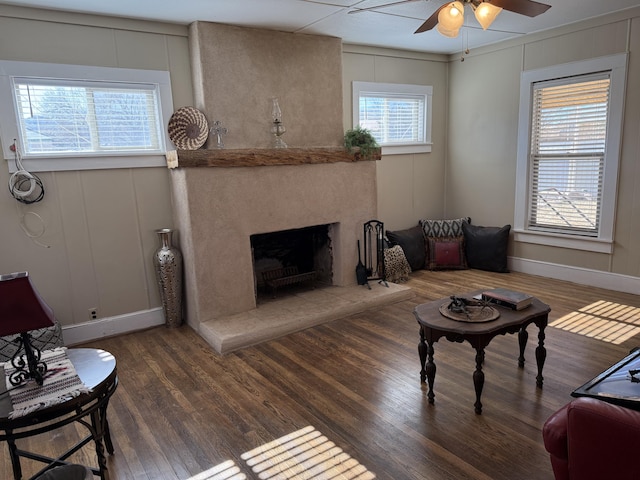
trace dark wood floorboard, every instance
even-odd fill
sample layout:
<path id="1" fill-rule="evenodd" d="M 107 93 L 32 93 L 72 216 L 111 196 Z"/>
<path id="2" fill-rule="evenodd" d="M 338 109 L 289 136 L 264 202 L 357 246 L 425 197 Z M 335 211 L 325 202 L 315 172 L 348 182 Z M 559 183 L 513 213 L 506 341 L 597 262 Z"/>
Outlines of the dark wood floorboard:
<path id="1" fill-rule="evenodd" d="M 548 480 L 554 478 L 541 436 L 541 426 L 552 413 L 571 399 L 570 392 L 627 354 L 640 340 L 637 336 L 617 345 L 550 327 L 546 331 L 547 358 L 544 371 L 544 389 L 535 388 L 537 333 L 532 325 L 524 369 L 517 368 L 518 345 L 516 335 L 496 337 L 486 349 L 483 415 L 475 415 L 472 376 L 476 355 L 469 345 L 441 341 L 435 344 L 437 369 L 434 406 L 427 403 L 427 388 L 419 380 L 418 328 L 412 312 L 417 304 L 476 289 L 502 286 L 529 292 L 552 306 L 551 321 L 601 299 L 640 308 L 640 297 L 517 273 L 496 274 L 472 270 L 451 272 L 415 272 L 408 283 L 416 292 L 416 298 L 321 325 L 221 357 L 214 353 L 203 340 L 186 325 L 178 329 L 157 328 L 92 342 L 84 346 L 109 350 L 117 359 L 120 384 L 110 403 L 109 417 L 116 453 L 107 459 L 112 479 L 209 479 L 214 474 L 197 476 L 229 460 L 249 479 L 257 478 L 241 457 L 242 453 L 309 425 L 314 427 L 380 479 L 406 480 L 515 479 Z M 81 427 L 70 427 L 26 441 L 20 445 L 53 455 L 62 442 L 73 442 Z M 0 478 L 12 478 L 5 445 L 0 456 Z M 95 463 L 93 449 L 86 447 L 73 458 L 79 462 Z M 25 474 L 36 472 L 36 464 L 23 460 Z"/>

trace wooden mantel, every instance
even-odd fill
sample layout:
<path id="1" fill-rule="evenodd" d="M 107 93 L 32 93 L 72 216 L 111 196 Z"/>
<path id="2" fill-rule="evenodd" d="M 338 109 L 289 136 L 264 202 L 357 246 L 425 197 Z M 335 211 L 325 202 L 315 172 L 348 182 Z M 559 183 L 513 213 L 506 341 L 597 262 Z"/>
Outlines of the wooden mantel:
<path id="1" fill-rule="evenodd" d="M 381 159 L 381 153 L 380 149 L 364 159 L 358 149 L 354 148 L 352 152 L 347 151 L 344 147 L 314 147 L 312 148 L 298 148 L 264 149 L 255 148 L 241 149 L 215 149 L 179 150 L 175 153 L 167 154 L 167 163 L 169 168 L 208 167 L 241 167 L 287 165 L 319 164 L 342 162 L 372 161 Z"/>

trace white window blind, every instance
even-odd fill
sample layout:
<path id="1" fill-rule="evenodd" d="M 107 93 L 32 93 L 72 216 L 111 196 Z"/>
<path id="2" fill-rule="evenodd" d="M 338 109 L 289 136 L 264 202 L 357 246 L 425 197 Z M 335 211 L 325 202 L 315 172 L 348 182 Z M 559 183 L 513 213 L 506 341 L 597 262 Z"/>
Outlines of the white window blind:
<path id="1" fill-rule="evenodd" d="M 608 73 L 537 83 L 533 86 L 530 163 L 531 169 L 529 221 L 529 228 L 553 232 L 595 237 L 599 236 L 601 209 L 603 198 L 603 181 L 609 106 L 610 77 Z"/>
<path id="2" fill-rule="evenodd" d="M 377 140 L 380 145 L 406 144 L 425 143 L 425 105 L 426 101 L 424 96 L 381 94 L 362 92 L 360 96 L 359 107 L 359 122 L 360 126 L 369 130 Z"/>
<path id="3" fill-rule="evenodd" d="M 4 157 L 12 174 L 17 170 L 16 153 L 12 150 L 15 143 L 25 169 L 33 172 L 152 167 L 166 167 L 165 152 L 172 147 L 165 133 L 173 110 L 170 75 L 168 71 L 18 61 L 0 60 L 0 138 Z"/>
<path id="4" fill-rule="evenodd" d="M 368 129 L 382 148 L 382 154 L 399 154 L 431 152 L 432 101 L 433 87 L 424 85 L 404 84 L 392 84 L 373 82 L 365 82 L 353 81 L 353 125 Z"/>
<path id="5" fill-rule="evenodd" d="M 23 154 L 25 158 L 45 155 L 50 156 L 76 154 L 160 153 L 164 150 L 157 86 L 152 84 L 97 82 L 19 77 L 13 77 L 13 85 Z"/>

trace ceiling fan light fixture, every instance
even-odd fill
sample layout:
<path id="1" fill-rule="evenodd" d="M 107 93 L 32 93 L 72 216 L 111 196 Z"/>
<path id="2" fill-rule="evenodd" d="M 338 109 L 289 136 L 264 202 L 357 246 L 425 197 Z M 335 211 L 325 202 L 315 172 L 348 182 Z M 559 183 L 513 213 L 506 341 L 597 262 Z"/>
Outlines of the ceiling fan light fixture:
<path id="1" fill-rule="evenodd" d="M 444 36 L 450 38 L 455 38 L 457 37 L 459 32 L 459 28 L 453 29 L 447 29 L 442 26 L 442 24 L 438 23 L 435 28 L 438 32 L 439 33 Z"/>
<path id="2" fill-rule="evenodd" d="M 456 31 L 456 37 L 457 35 L 457 30 L 464 24 L 464 5 L 458 1 L 453 1 L 444 8 L 442 8 L 438 14 L 438 26 L 441 26 L 444 30 L 451 31 Z"/>
<path id="3" fill-rule="evenodd" d="M 475 16 L 477 20 L 485 31 L 493 22 L 497 16 L 503 9 L 487 2 L 481 2 L 475 9 Z"/>

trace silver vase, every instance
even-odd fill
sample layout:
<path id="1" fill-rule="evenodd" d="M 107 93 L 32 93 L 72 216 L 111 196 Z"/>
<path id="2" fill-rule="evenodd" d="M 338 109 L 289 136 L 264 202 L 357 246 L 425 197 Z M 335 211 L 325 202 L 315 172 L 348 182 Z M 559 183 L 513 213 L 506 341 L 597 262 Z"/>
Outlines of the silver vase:
<path id="1" fill-rule="evenodd" d="M 172 245 L 172 238 L 173 230 L 166 228 L 155 230 L 159 237 L 161 244 L 160 248 L 154 253 L 154 262 L 165 318 L 166 327 L 179 327 L 182 323 L 183 318 L 182 311 L 182 255 L 178 248 Z"/>

